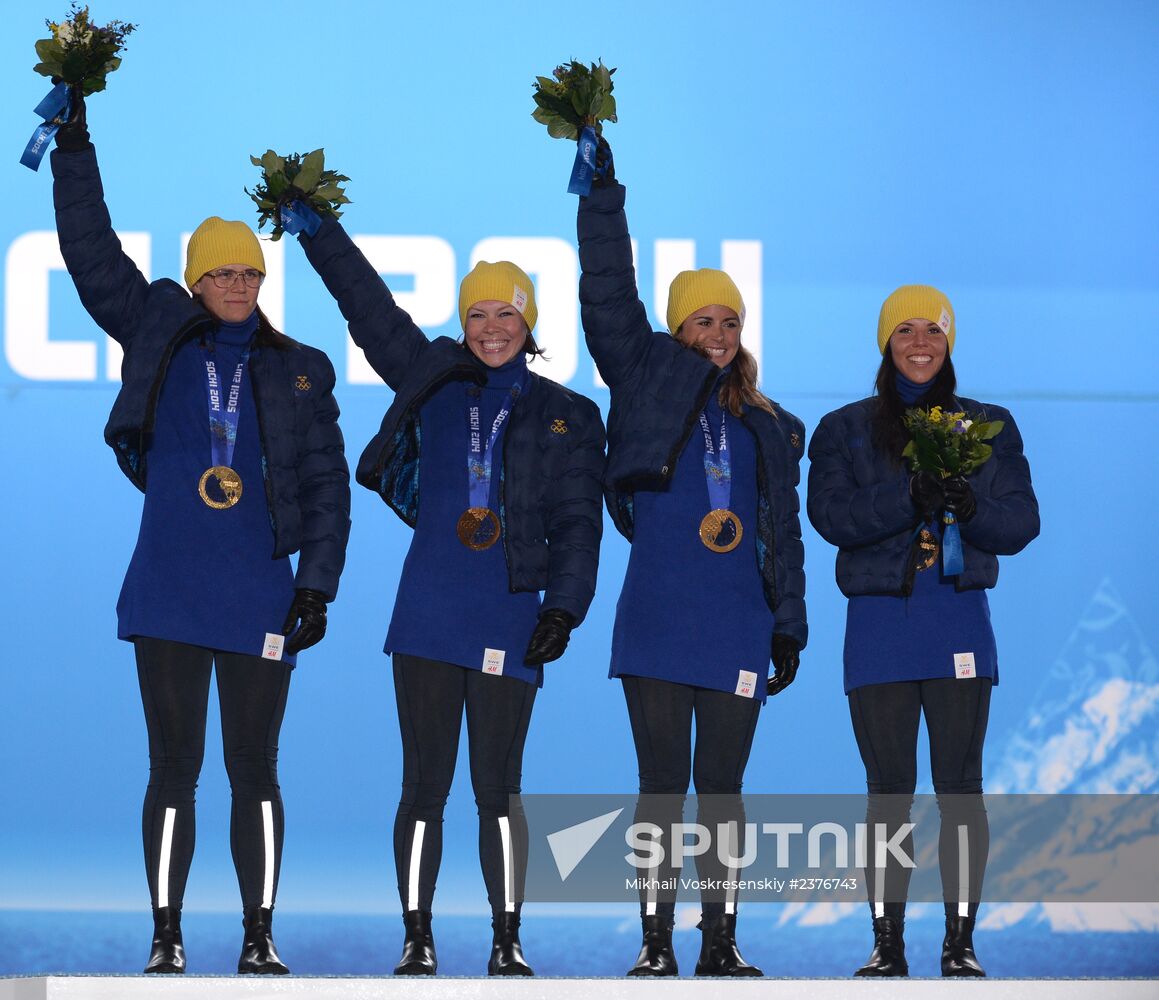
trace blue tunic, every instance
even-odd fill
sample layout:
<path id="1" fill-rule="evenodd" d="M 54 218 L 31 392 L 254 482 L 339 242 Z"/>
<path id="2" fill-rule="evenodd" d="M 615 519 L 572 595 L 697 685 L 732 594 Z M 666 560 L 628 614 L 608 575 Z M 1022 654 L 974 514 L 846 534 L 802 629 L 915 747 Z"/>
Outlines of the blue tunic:
<path id="1" fill-rule="evenodd" d="M 942 561 L 940 548 L 936 563 L 915 572 L 912 594 L 908 598 L 876 595 L 855 596 L 849 599 L 844 651 L 844 692 L 863 686 L 881 683 L 957 677 L 988 677 L 998 683 L 997 652 L 986 593 L 982 588 L 957 592 L 954 578 L 942 575 Z M 902 400 L 909 406 L 920 405 L 931 383 L 914 383 L 898 372 L 895 385 Z M 941 526 L 939 517 L 927 527 L 940 539 Z"/>
<path id="2" fill-rule="evenodd" d="M 294 595 L 294 575 L 288 557 L 273 560 L 274 537 L 266 499 L 258 421 L 248 365 L 240 388 L 238 429 L 232 466 L 243 482 L 242 496 L 235 506 L 220 511 L 209 507 L 200 498 L 197 486 L 203 472 L 212 464 L 204 360 L 199 339 L 184 343 L 173 355 L 160 393 L 151 440 L 146 442 L 148 474 L 139 538 L 118 599 L 118 637 L 127 640 L 140 636 L 170 640 L 228 652 L 262 655 L 268 635 L 279 636 Z M 211 348 L 223 389 L 229 385 L 244 348 L 257 328 L 256 314 L 243 324 L 222 324 L 206 345 Z M 292 665 L 296 657 L 284 654 L 282 661 Z"/>
<path id="3" fill-rule="evenodd" d="M 765 599 L 756 555 L 758 489 L 755 439 L 741 421 L 729 414 L 726 418 L 732 473 L 730 509 L 738 515 L 744 528 L 740 544 L 728 553 L 710 551 L 697 534 L 702 518 L 711 509 L 704 467 L 705 443 L 700 424 L 696 424 L 678 460 L 668 491 L 634 493 L 634 531 L 629 561 L 615 619 L 610 676 L 646 676 L 765 700 L 774 617 Z M 716 446 L 722 413 L 714 391 L 706 410 Z"/>
<path id="4" fill-rule="evenodd" d="M 955 577 L 945 577 L 942 573 L 940 550 L 936 565 L 916 572 L 911 597 L 866 595 L 849 598 L 844 651 L 844 692 L 866 685 L 892 682 L 956 677 L 960 668 L 963 676 L 988 677 L 998 683 L 997 651 L 985 589 L 955 590 Z M 966 662 L 972 664 L 973 673 L 965 671 Z M 961 666 L 956 668 L 956 655 Z"/>
<path id="5" fill-rule="evenodd" d="M 384 648 L 385 653 L 404 653 L 514 678 L 542 687 L 543 667 L 526 667 L 522 661 L 539 615 L 540 597 L 534 592 L 511 593 L 503 540 L 479 552 L 460 543 L 455 527 L 469 504 L 467 466 L 467 382 L 451 382 L 439 389 L 420 407 L 421 449 L 418 514 L 413 538 L 402 569 L 395 605 Z M 485 445 L 493 421 L 512 386 L 526 371 L 523 355 L 503 366 L 489 371 L 487 384 L 482 391 L 480 413 Z M 492 459 L 491 508 L 497 512 L 504 440 L 509 419 L 502 425 Z"/>

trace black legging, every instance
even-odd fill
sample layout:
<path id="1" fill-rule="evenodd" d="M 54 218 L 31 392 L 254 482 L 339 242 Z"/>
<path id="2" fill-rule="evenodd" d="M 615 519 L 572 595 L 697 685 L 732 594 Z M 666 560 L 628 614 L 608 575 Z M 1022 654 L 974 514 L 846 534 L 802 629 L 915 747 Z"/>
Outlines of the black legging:
<path id="1" fill-rule="evenodd" d="M 868 793 L 867 824 L 871 832 L 877 823 L 885 823 L 889 837 L 909 820 L 917 769 L 917 740 L 921 713 L 925 713 L 930 749 L 932 779 L 940 815 L 939 860 L 946 916 L 976 916 L 988 854 L 989 828 L 982 796 L 982 758 L 991 691 L 990 678 L 939 679 L 878 684 L 853 689 L 848 697 L 854 731 L 866 770 Z M 872 849 L 865 874 L 871 908 L 881 901 L 874 915 L 903 916 L 911 871 L 888 854 L 883 887 L 876 884 Z M 960 844 L 966 849 L 968 885 L 962 885 Z M 913 856 L 912 835 L 902 843 L 907 855 Z"/>
<path id="2" fill-rule="evenodd" d="M 399 893 L 403 911 L 430 911 L 441 860 L 443 811 L 453 780 L 464 708 L 466 712 L 471 777 L 479 818 L 479 856 L 488 897 L 493 913 L 519 912 L 523 898 L 528 844 L 526 819 L 517 798 L 521 790 L 522 757 L 537 687 L 512 677 L 493 676 L 440 661 L 397 653 L 393 654 L 393 671 L 403 750 L 402 793 L 393 830 Z"/>
<path id="3" fill-rule="evenodd" d="M 675 905 L 675 881 L 682 873 L 672 865 L 671 825 L 681 822 L 684 799 L 691 778 L 698 796 L 697 822 L 710 830 L 712 847 L 695 858 L 700 880 L 735 879 L 718 857 L 719 826 L 736 822 L 735 858 L 743 854 L 745 815 L 740 793 L 761 703 L 729 693 L 644 677 L 621 676 L 637 754 L 640 796 L 634 818 L 636 823 L 653 823 L 661 829 L 658 841 L 664 849 L 664 862 L 657 868 L 639 875 L 662 886 L 641 889 L 641 915 L 673 916 Z M 702 892 L 702 913 L 712 917 L 735 908 L 736 894 L 718 889 Z M 691 734 L 694 717 L 696 728 L 695 746 Z"/>
<path id="4" fill-rule="evenodd" d="M 278 736 L 285 709 L 291 670 L 286 664 L 252 655 L 219 652 L 177 642 L 139 637 L 134 641 L 140 687 L 149 740 L 150 776 L 143 807 L 143 837 L 146 865 L 153 906 L 181 907 L 195 842 L 195 791 L 203 759 L 210 678 L 216 662 L 224 756 L 232 792 L 231 847 L 244 906 L 272 906 L 276 895 L 285 820 L 277 777 Z"/>

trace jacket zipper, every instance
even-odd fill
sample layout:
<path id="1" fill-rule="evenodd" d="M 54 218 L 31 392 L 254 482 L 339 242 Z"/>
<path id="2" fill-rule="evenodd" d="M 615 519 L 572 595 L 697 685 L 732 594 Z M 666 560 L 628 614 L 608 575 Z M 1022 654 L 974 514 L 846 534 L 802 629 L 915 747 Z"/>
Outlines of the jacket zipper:
<path id="1" fill-rule="evenodd" d="M 507 449 L 511 431 L 515 424 L 517 409 L 520 400 L 531 394 L 535 376 L 529 372 L 528 390 L 515 403 L 511 412 L 511 424 L 504 435 L 502 446 L 502 462 L 500 474 L 502 487 L 499 493 L 500 517 L 502 539 L 508 570 L 509 593 L 517 593 L 511 579 L 512 558 L 509 543 L 509 535 L 506 525 L 506 512 L 507 508 L 505 491 L 507 482 L 506 472 L 507 464 Z"/>
<path id="2" fill-rule="evenodd" d="M 759 499 L 766 481 L 764 457 L 759 435 L 752 430 L 748 420 L 742 417 L 741 422 L 752 432 L 755 441 L 758 461 L 758 523 L 757 527 L 759 536 Z M 774 603 L 779 605 L 779 595 L 777 591 L 777 582 L 775 566 L 776 547 L 775 536 L 775 529 L 770 530 L 769 555 Z M 771 521 L 775 523 L 772 499 L 766 495 L 766 499 L 769 504 Z M 758 572 L 761 569 L 758 561 Z M 775 606 L 771 609 L 775 613 Z"/>
<path id="3" fill-rule="evenodd" d="M 707 374 L 693 408 L 689 413 L 682 433 L 661 472 L 665 484 L 669 483 L 674 475 L 676 461 L 686 445 L 694 427 L 698 420 L 699 413 L 705 408 L 714 386 L 720 375 L 720 370 L 714 366 L 712 371 Z"/>
<path id="4" fill-rule="evenodd" d="M 278 532 L 277 519 L 268 472 L 267 450 L 258 391 L 258 380 L 256 376 L 256 368 L 252 365 L 248 365 L 254 399 L 256 420 L 258 428 L 263 482 L 267 505 L 267 509 L 274 537 L 274 547 L 271 558 L 277 558 L 278 544 Z"/>
<path id="5" fill-rule="evenodd" d="M 145 417 L 140 428 L 138 446 L 140 459 L 137 474 L 143 490 L 146 484 L 146 472 L 147 458 L 146 439 L 151 433 L 155 424 L 155 415 L 160 392 L 173 356 L 178 347 L 191 338 L 199 326 L 212 324 L 212 320 L 207 316 L 193 318 L 183 325 L 168 344 L 150 391 L 146 407 Z"/>
<path id="6" fill-rule="evenodd" d="M 456 366 L 439 376 L 430 380 L 421 391 L 415 394 L 407 408 L 400 417 L 399 426 L 403 425 L 421 406 L 436 389 L 449 382 L 461 380 L 462 376 L 478 385 L 486 384 L 486 376 L 472 365 L 465 363 Z M 390 446 L 390 441 L 382 446 L 374 467 L 374 481 L 381 483 L 385 455 Z"/>

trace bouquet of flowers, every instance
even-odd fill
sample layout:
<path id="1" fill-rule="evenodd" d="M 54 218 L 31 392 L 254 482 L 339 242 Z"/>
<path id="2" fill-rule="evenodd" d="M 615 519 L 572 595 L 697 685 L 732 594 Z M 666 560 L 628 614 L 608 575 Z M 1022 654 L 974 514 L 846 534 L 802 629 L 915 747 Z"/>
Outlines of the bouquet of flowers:
<path id="1" fill-rule="evenodd" d="M 992 449 L 987 442 L 995 437 L 1004 427 L 1004 420 L 984 421 L 969 419 L 964 412 L 947 412 L 936 406 L 928 410 L 920 407 L 907 409 L 903 417 L 904 425 L 914 436 L 902 452 L 914 472 L 928 472 L 943 478 L 968 475 L 985 463 L 991 457 Z"/>
<path id="2" fill-rule="evenodd" d="M 600 62 L 589 65 L 573 60 L 555 67 L 552 77 L 538 76 L 535 81 L 533 98 L 536 105 L 531 117 L 547 127 L 549 137 L 577 140 L 578 149 L 567 191 L 584 196 L 590 193 L 593 178 L 607 168 L 606 163 L 597 168 L 596 152 L 604 121 L 616 121 L 616 102 L 612 94 L 615 68 L 609 69 Z"/>
<path id="3" fill-rule="evenodd" d="M 597 137 L 602 135 L 602 121 L 617 121 L 615 99 L 612 95 L 614 85 L 611 78 L 617 69 L 609 69 L 600 62 L 589 65 L 573 60 L 555 67 L 552 77 L 537 76 L 532 97 L 537 107 L 532 113 L 532 118 L 546 126 L 551 137 L 578 140 L 583 127 L 592 127 Z"/>
<path id="4" fill-rule="evenodd" d="M 1004 420 L 985 421 L 968 418 L 963 411 L 947 412 L 936 406 L 928 409 L 918 407 L 907 409 L 903 417 L 904 425 L 914 435 L 903 451 L 903 457 L 907 458 L 913 471 L 933 474 L 942 479 L 970 474 L 991 458 L 992 448 L 987 442 L 995 437 L 1004 427 Z M 960 531 L 955 514 L 949 510 L 942 510 L 943 529 L 942 540 L 943 570 L 948 575 L 956 575 L 964 571 L 964 559 Z"/>
<path id="5" fill-rule="evenodd" d="M 340 206 L 349 203 L 341 183 L 350 181 L 347 176 L 325 169 L 323 148 L 304 154 L 297 153 L 281 156 L 269 149 L 260 157 L 250 156 L 252 164 L 262 167 L 262 178 L 253 191 L 245 190 L 259 208 L 259 230 L 272 220 L 274 225 L 271 239 L 278 241 L 285 231 L 293 235 L 305 229 L 311 237 L 317 231 L 321 215 L 341 216 Z"/>
<path id="6" fill-rule="evenodd" d="M 35 49 L 41 61 L 34 66 L 35 71 L 52 79 L 54 86 L 33 111 L 42 120 L 28 142 L 20 160 L 23 165 L 37 171 L 55 133 L 73 115 L 73 94 L 83 97 L 105 89 L 107 76 L 122 64 L 118 53 L 124 48 L 126 36 L 135 30 L 135 25 L 115 20 L 102 27 L 91 22 L 88 5 L 82 7 L 74 0 L 67 18 L 61 22 L 45 21 L 52 36 L 36 41 Z"/>
<path id="7" fill-rule="evenodd" d="M 61 22 L 46 21 L 52 37 L 36 40 L 35 49 L 40 61 L 34 68 L 36 72 L 72 87 L 77 87 L 83 95 L 87 96 L 105 89 L 107 75 L 117 69 L 122 61 L 118 54 L 125 46 L 125 38 L 136 29 L 135 25 L 114 19 L 104 26 L 93 23 L 87 5 L 82 7 L 74 0 L 70 8 L 68 17 Z"/>

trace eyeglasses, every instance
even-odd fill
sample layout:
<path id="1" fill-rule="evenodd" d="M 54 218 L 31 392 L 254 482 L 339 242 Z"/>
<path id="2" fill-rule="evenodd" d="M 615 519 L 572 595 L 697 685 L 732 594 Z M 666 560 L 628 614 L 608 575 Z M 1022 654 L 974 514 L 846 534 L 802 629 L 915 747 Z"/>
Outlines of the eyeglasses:
<path id="1" fill-rule="evenodd" d="M 221 269 L 216 271 L 208 272 L 207 276 L 211 278 L 218 289 L 228 289 L 233 287 L 237 278 L 242 278 L 245 286 L 249 288 L 256 288 L 260 286 L 266 276 L 256 269 L 237 270 Z"/>

